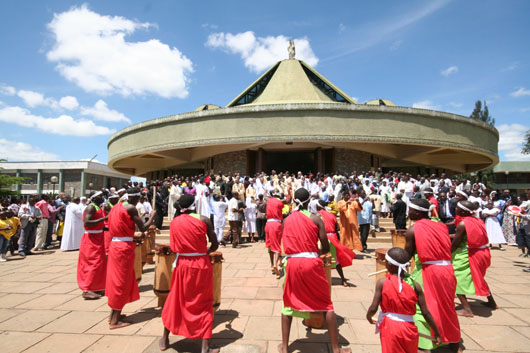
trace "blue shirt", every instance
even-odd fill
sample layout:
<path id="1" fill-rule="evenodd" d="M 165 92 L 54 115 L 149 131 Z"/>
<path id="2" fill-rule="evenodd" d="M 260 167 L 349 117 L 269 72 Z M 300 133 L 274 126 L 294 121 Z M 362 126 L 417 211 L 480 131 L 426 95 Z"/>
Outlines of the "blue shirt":
<path id="1" fill-rule="evenodd" d="M 357 213 L 358 219 L 358 223 L 359 225 L 366 224 L 370 224 L 371 222 L 372 210 L 373 206 L 370 200 L 369 200 L 362 204 L 363 209 L 362 211 Z M 359 199 L 359 201 L 361 204 L 363 200 Z"/>

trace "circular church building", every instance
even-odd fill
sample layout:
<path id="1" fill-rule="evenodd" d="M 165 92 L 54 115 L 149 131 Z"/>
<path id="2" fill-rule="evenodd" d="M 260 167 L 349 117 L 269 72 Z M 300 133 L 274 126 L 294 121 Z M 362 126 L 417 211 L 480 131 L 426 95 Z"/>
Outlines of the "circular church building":
<path id="1" fill-rule="evenodd" d="M 119 172 L 146 177 L 150 179 L 164 177 L 173 173 L 234 172 L 251 175 L 261 171 L 288 171 L 347 173 L 375 168 L 404 168 L 421 171 L 471 172 L 491 167 L 498 163 L 497 147 L 499 135 L 495 128 L 486 123 L 450 113 L 407 107 L 400 107 L 385 99 L 376 99 L 360 104 L 350 97 L 302 60 L 288 59 L 277 63 L 224 107 L 209 104 L 200 106 L 193 112 L 178 114 L 146 121 L 130 126 L 112 135 L 108 143 L 109 166 Z"/>

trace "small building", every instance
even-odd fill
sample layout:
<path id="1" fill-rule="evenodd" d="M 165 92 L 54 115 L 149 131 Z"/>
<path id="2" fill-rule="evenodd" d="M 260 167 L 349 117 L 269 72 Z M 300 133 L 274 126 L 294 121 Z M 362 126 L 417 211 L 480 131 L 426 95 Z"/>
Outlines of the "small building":
<path id="1" fill-rule="evenodd" d="M 22 185 L 16 185 L 12 186 L 13 190 L 19 191 L 23 195 L 64 192 L 68 195 L 75 196 L 83 196 L 88 194 L 93 190 L 100 190 L 101 188 L 118 187 L 126 183 L 131 178 L 126 174 L 117 172 L 109 168 L 106 164 L 90 161 L 34 161 L 30 162 L 0 162 L 0 173 L 26 178 Z"/>
<path id="2" fill-rule="evenodd" d="M 506 162 L 501 162 L 494 167 L 493 169 L 495 176 L 495 180 L 499 189 L 507 189 L 514 191 L 518 194 L 530 190 L 530 161 L 510 161 Z"/>

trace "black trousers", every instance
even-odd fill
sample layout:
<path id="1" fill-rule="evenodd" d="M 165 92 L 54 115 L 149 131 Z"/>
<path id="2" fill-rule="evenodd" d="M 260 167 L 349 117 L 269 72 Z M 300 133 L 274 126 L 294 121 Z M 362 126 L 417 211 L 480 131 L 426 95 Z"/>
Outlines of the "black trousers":
<path id="1" fill-rule="evenodd" d="M 404 230 L 407 229 L 406 226 L 406 221 L 402 223 L 395 223 L 395 225 L 396 229 L 400 230 Z"/>
<path id="2" fill-rule="evenodd" d="M 257 218 L 256 221 L 256 226 L 259 240 L 264 240 L 265 238 L 265 231 L 266 219 Z"/>
<path id="3" fill-rule="evenodd" d="M 363 250 L 366 250 L 367 248 L 367 239 L 369 234 L 370 228 L 370 224 L 360 224 L 359 227 L 360 235 L 363 248 Z"/>

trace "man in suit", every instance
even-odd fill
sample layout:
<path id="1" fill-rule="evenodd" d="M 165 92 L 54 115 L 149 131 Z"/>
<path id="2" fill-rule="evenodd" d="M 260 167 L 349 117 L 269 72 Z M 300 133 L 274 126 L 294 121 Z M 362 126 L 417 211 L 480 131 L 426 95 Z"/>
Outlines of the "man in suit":
<path id="1" fill-rule="evenodd" d="M 42 219 L 42 214 L 40 210 L 36 205 L 37 199 L 37 195 L 32 195 L 29 199 L 27 204 L 20 207 L 18 215 L 20 220 L 21 233 L 19 243 L 18 254 L 23 257 L 32 254 L 30 250 L 34 247 L 36 238 L 37 225 Z"/>
<path id="2" fill-rule="evenodd" d="M 396 196 L 397 201 L 392 205 L 390 207 L 391 211 L 393 214 L 393 221 L 395 225 L 396 229 L 406 229 L 406 224 L 407 214 L 406 216 L 407 207 L 406 203 L 402 201 L 402 194 L 397 193 Z"/>

